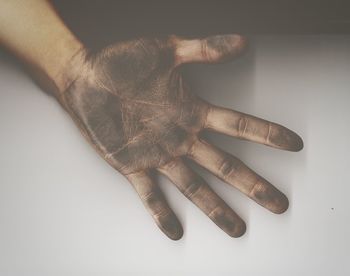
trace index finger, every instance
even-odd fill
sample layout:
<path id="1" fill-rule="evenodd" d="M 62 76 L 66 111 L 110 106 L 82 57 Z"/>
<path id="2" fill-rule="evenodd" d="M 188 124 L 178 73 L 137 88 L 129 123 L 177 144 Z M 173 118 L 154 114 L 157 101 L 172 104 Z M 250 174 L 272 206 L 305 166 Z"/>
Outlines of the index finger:
<path id="1" fill-rule="evenodd" d="M 299 135 L 285 127 L 269 121 L 236 111 L 221 107 L 210 105 L 208 111 L 205 126 L 205 128 L 231 136 L 255 142 L 277 148 L 292 151 L 300 151 L 303 147 L 303 141 Z"/>

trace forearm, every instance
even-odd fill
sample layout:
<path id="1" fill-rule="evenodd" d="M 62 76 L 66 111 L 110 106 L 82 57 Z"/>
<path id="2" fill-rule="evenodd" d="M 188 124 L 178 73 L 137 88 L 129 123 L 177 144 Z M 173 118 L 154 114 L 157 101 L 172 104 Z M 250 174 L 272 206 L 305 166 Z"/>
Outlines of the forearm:
<path id="1" fill-rule="evenodd" d="M 79 68 L 73 63 L 79 63 L 83 58 L 83 45 L 72 33 L 65 25 L 56 13 L 54 9 L 48 1 L 44 0 L 0 0 L 0 41 L 4 45 L 12 52 L 36 71 L 40 78 L 54 85 L 57 93 L 64 91 L 74 78 L 76 72 L 74 68 Z"/>

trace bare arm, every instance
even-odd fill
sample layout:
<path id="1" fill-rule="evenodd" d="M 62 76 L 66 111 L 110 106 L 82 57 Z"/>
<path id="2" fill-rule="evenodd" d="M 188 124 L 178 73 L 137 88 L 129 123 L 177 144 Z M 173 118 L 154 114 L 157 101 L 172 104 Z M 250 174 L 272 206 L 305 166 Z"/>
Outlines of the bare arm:
<path id="1" fill-rule="evenodd" d="M 81 55 L 83 47 L 82 43 L 70 32 L 49 2 L 45 0 L 0 0 L 0 42 L 34 70 L 37 71 L 37 75 L 42 81 L 52 83 L 57 92 L 65 90 L 76 74 L 75 69 L 79 67 L 73 63 L 79 63 L 82 59 Z"/>

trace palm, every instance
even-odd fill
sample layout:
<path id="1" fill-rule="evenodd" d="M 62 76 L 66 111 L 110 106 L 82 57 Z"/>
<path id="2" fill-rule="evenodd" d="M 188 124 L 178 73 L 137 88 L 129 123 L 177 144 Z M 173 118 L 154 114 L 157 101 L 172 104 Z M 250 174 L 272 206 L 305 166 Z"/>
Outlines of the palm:
<path id="1" fill-rule="evenodd" d="M 68 95 L 74 115 L 81 120 L 91 141 L 106 159 L 110 163 L 123 173 L 127 174 L 151 168 L 156 168 L 185 153 L 193 141 L 194 133 L 198 131 L 203 123 L 204 114 L 199 107 L 200 103 L 193 94 L 189 93 L 183 85 L 181 76 L 175 66 L 175 61 L 169 46 L 159 40 L 144 40 L 140 40 L 124 43 L 105 49 L 103 53 L 93 58 L 93 72 L 86 74 L 89 76 L 94 75 L 93 81 L 87 81 L 86 77 L 76 82 L 74 88 L 70 90 Z"/>
<path id="2" fill-rule="evenodd" d="M 89 58 L 81 75 L 64 95 L 64 104 L 84 134 L 106 161 L 129 179 L 162 230 L 172 239 L 179 239 L 182 234 L 182 227 L 167 204 L 158 187 L 150 175 L 154 169 L 168 176 L 183 193 L 198 206 L 220 227 L 232 236 L 239 236 L 244 233 L 245 227 L 244 223 L 210 188 L 201 177 L 184 165 L 182 158 L 189 157 L 273 212 L 279 213 L 285 210 L 288 204 L 286 197 L 265 180 L 254 173 L 236 158 L 210 145 L 198 138 L 198 133 L 205 128 L 212 129 L 230 135 L 263 143 L 272 146 L 292 150 L 300 150 L 301 140 L 294 133 L 280 126 L 243 114 L 213 106 L 201 100 L 191 93 L 183 82 L 179 65 L 188 62 L 213 62 L 228 59 L 236 54 L 242 45 L 239 36 L 219 36 L 201 40 L 182 41 L 173 37 L 165 39 L 142 39 L 116 44 Z"/>

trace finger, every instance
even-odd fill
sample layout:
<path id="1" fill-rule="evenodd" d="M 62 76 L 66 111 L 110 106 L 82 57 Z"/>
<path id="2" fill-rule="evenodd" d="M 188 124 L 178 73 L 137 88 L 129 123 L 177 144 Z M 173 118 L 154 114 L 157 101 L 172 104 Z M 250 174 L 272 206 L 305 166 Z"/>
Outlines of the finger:
<path id="1" fill-rule="evenodd" d="M 220 62 L 227 61 L 238 55 L 242 51 L 246 44 L 246 40 L 242 36 L 235 34 L 229 35 L 222 35 L 212 36 L 202 39 L 182 39 L 174 37 L 175 46 L 175 50 L 176 64 L 193 63 L 215 63 Z"/>
<path id="2" fill-rule="evenodd" d="M 294 132 L 280 125 L 249 115 L 239 112 L 224 108 L 211 105 L 208 112 L 205 127 L 212 130 L 232 136 L 248 140 L 281 149 L 293 151 L 300 151 L 303 147 L 303 142 L 300 136 L 299 136 Z"/>
<path id="3" fill-rule="evenodd" d="M 247 167 L 243 162 L 231 155 L 201 140 L 197 140 L 192 147 L 189 157 L 202 166 L 227 183 L 235 187 L 262 206 L 275 213 L 282 213 L 288 209 L 288 201 L 287 197 L 266 180 Z"/>
<path id="4" fill-rule="evenodd" d="M 238 237 L 244 234 L 246 227 L 244 222 L 221 198 L 208 186 L 204 180 L 185 165 L 181 160 L 178 160 L 167 164 L 161 168 L 158 169 L 169 178 L 185 196 L 201 209 L 210 219 L 229 235 L 233 237 Z"/>
<path id="5" fill-rule="evenodd" d="M 160 229 L 172 240 L 177 240 L 181 238 L 183 234 L 183 230 L 181 225 L 177 218 L 173 212 L 168 205 L 161 191 L 151 178 L 150 176 L 143 172 L 136 173 L 127 175 L 128 179 L 133 186 L 140 197 L 144 205 L 151 215 Z"/>

